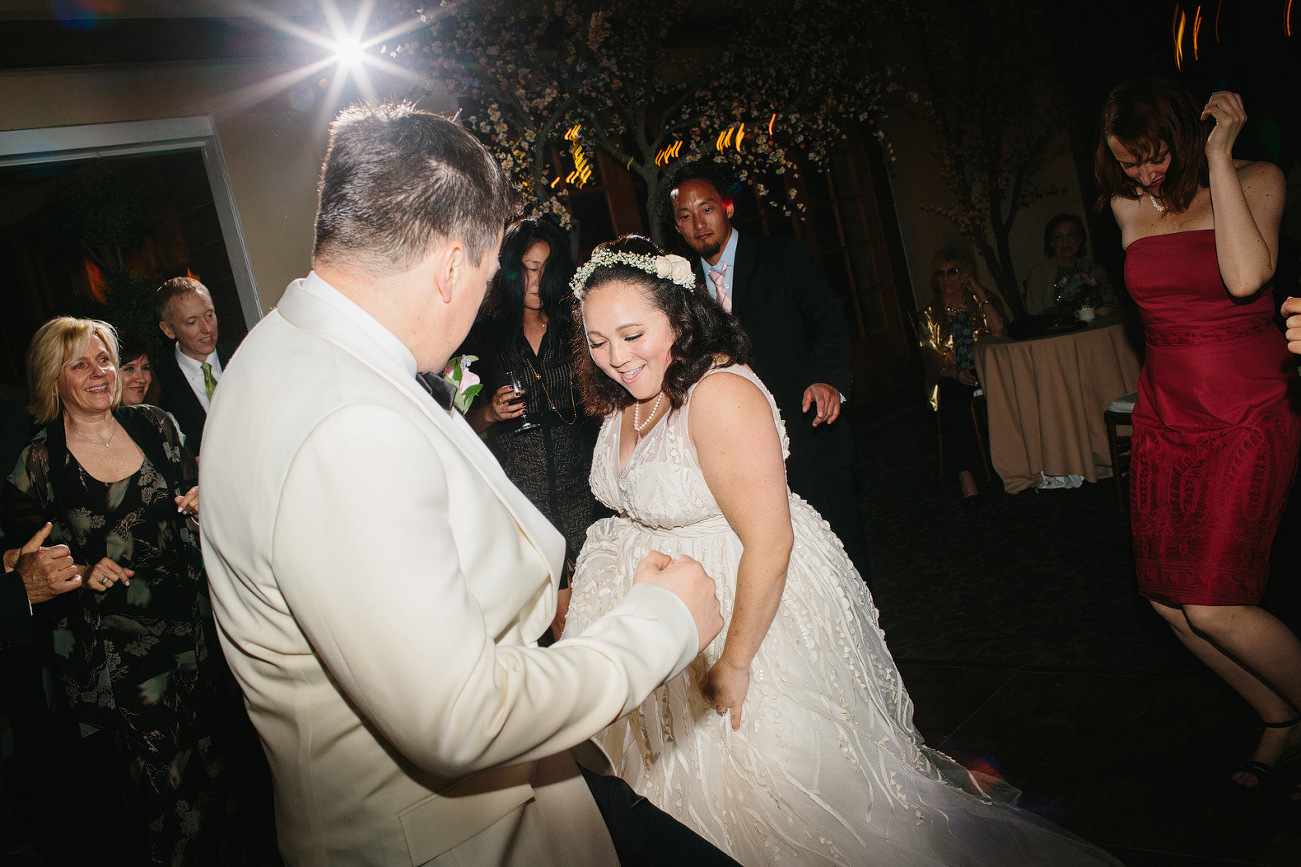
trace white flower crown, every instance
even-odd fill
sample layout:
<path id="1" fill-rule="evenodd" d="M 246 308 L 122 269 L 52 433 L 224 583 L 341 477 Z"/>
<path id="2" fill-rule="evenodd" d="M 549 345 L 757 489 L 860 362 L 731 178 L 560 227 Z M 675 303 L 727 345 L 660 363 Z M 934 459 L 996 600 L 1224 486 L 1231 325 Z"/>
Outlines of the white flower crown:
<path id="1" fill-rule="evenodd" d="M 682 257 L 674 254 L 653 256 L 650 255 L 603 250 L 596 253 L 577 270 L 571 281 L 571 288 L 576 298 L 581 302 L 585 291 L 585 284 L 595 270 L 600 267 L 622 264 L 629 265 L 663 279 L 668 279 L 688 290 L 694 290 L 696 286 L 696 279 L 690 263 Z"/>

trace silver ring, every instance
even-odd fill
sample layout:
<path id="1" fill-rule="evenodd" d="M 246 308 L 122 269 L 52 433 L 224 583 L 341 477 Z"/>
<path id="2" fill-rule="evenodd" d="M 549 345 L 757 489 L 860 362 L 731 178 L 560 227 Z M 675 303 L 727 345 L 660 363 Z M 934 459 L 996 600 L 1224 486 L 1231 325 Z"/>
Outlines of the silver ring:
<path id="1" fill-rule="evenodd" d="M 729 709 L 727 708 L 716 708 L 717 713 L 721 716 L 725 716 Z"/>

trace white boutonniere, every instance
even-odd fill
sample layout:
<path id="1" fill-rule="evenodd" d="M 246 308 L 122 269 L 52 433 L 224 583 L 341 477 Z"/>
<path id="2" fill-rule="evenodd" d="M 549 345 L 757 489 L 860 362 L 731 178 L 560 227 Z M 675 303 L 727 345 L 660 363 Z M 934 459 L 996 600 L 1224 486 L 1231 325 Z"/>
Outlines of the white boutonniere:
<path id="1" fill-rule="evenodd" d="M 456 394 L 453 400 L 453 406 L 464 415 L 468 410 L 476 396 L 483 387 L 479 376 L 470 370 L 470 364 L 479 359 L 475 355 L 460 355 L 450 359 L 442 374 L 443 379 L 450 383 L 456 390 Z"/>

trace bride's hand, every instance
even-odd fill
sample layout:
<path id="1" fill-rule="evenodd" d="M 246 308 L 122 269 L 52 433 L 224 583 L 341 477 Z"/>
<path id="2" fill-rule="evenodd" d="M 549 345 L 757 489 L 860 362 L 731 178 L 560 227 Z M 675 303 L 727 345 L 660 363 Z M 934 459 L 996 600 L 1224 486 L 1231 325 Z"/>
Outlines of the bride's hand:
<path id="1" fill-rule="evenodd" d="M 721 714 L 730 713 L 733 731 L 740 729 L 742 706 L 747 695 L 750 679 L 750 667 L 739 668 L 721 658 L 709 671 L 701 683 L 700 688 L 705 700 L 712 709 Z"/>
<path id="2" fill-rule="evenodd" d="M 567 621 L 567 613 L 569 608 L 572 592 L 572 587 L 567 587 L 557 592 L 557 609 L 551 627 L 554 639 L 558 640 L 562 637 Z"/>

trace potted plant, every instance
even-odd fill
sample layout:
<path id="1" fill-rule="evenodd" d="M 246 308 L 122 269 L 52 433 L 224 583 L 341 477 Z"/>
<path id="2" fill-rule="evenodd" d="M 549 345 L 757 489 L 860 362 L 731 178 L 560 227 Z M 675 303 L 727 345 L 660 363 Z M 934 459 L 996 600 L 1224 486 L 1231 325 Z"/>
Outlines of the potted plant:
<path id="1" fill-rule="evenodd" d="M 1094 319 L 1095 307 L 1098 301 L 1097 280 L 1085 273 L 1063 276 L 1056 284 L 1057 290 L 1056 298 L 1058 306 L 1065 310 L 1072 311 L 1082 322 Z"/>

